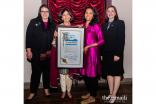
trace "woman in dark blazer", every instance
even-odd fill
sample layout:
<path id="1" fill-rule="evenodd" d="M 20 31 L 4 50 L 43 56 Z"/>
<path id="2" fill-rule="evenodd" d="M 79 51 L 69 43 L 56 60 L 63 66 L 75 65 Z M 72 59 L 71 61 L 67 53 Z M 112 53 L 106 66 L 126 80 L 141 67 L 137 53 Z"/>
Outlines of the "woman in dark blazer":
<path id="1" fill-rule="evenodd" d="M 47 98 L 51 97 L 50 93 L 49 92 L 50 74 L 50 65 L 51 47 L 51 43 L 53 39 L 53 36 L 56 26 L 55 22 L 52 21 L 52 16 L 49 7 L 46 5 L 41 5 L 39 9 L 38 16 L 38 17 L 31 20 L 27 28 L 26 37 L 26 49 L 27 53 L 26 55 L 29 60 L 31 60 L 32 72 L 31 76 L 30 89 L 30 93 L 29 97 L 24 101 L 26 102 L 30 102 L 36 95 L 36 94 L 40 81 L 41 71 L 43 74 L 43 85 L 44 89 L 43 91 L 45 95 Z"/>
<path id="2" fill-rule="evenodd" d="M 121 77 L 124 73 L 123 62 L 123 55 L 125 40 L 125 26 L 124 21 L 118 19 L 118 15 L 117 11 L 115 7 L 111 5 L 111 6 L 108 7 L 106 13 L 106 23 L 102 24 L 102 29 L 105 39 L 105 44 L 102 46 L 101 51 L 101 59 L 103 62 L 103 66 L 102 73 L 103 75 L 107 75 L 107 78 L 110 92 L 107 98 L 108 101 L 109 99 L 109 103 L 114 103 L 116 98 L 116 94 L 118 90 L 120 85 Z"/>

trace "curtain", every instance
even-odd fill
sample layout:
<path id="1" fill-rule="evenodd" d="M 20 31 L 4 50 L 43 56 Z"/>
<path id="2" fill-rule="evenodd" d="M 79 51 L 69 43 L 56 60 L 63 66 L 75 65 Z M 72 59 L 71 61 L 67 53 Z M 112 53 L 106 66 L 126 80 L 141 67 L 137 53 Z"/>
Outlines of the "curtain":
<path id="1" fill-rule="evenodd" d="M 73 15 L 73 19 L 75 24 L 79 24 L 83 23 L 83 20 L 84 10 L 86 6 L 90 6 L 94 7 L 97 11 L 99 15 L 99 25 L 103 25 L 101 24 L 104 23 L 104 14 L 105 16 L 104 12 L 105 0 L 49 0 L 49 6 L 52 13 L 53 20 L 57 23 L 59 23 L 59 17 L 58 19 L 59 13 L 60 11 L 65 8 L 69 9 Z"/>

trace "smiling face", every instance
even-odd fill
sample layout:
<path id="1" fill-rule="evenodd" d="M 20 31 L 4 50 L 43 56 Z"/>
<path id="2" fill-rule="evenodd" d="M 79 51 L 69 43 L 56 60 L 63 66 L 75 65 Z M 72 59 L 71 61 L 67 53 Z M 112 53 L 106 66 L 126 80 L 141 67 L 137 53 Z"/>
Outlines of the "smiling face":
<path id="1" fill-rule="evenodd" d="M 89 9 L 86 9 L 85 13 L 85 17 L 86 21 L 91 21 L 93 18 L 93 13 L 92 9 L 88 8 Z"/>
<path id="2" fill-rule="evenodd" d="M 62 15 L 62 20 L 65 22 L 70 22 L 71 18 L 70 13 L 69 15 L 68 11 L 65 11 Z"/>
<path id="3" fill-rule="evenodd" d="M 49 11 L 48 8 L 44 7 L 42 7 L 41 10 L 41 15 L 42 19 L 48 19 L 49 15 Z"/>
<path id="4" fill-rule="evenodd" d="M 111 8 L 108 8 L 107 13 L 108 18 L 110 19 L 114 19 L 114 18 L 116 14 L 116 13 L 113 7 L 109 7 Z"/>

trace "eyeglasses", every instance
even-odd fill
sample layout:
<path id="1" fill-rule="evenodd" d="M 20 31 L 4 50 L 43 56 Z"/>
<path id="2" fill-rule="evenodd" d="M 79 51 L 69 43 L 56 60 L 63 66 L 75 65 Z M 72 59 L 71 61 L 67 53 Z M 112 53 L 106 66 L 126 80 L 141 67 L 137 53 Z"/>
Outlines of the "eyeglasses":
<path id="1" fill-rule="evenodd" d="M 46 14 L 50 12 L 48 11 L 41 11 L 42 15 L 44 13 L 46 13 Z"/>

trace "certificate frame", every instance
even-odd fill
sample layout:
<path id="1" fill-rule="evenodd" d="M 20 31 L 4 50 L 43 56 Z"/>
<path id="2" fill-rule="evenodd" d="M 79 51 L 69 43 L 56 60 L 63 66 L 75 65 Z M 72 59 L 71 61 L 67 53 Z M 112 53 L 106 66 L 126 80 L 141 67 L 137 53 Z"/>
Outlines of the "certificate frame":
<path id="1" fill-rule="evenodd" d="M 56 38 L 56 56 L 57 54 L 56 63 L 56 67 L 59 69 L 64 69 L 83 68 L 84 57 L 84 53 L 83 50 L 85 46 L 85 36 L 86 30 L 84 26 L 82 28 L 78 28 L 78 26 L 65 26 L 59 25 L 56 27 L 58 34 L 58 36 Z"/>

